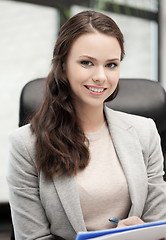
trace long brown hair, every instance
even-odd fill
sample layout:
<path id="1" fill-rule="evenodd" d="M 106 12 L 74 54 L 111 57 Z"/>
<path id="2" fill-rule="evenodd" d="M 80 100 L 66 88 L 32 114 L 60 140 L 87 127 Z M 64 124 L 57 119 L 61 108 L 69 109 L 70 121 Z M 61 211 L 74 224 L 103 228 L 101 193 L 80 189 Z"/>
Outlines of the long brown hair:
<path id="1" fill-rule="evenodd" d="M 45 82 L 45 93 L 43 102 L 39 110 L 33 118 L 31 122 L 31 128 L 36 137 L 36 143 L 35 147 L 36 151 L 36 161 L 38 169 L 43 171 L 47 177 L 64 174 L 72 175 L 77 173 L 79 169 L 84 169 L 87 165 L 89 161 L 89 157 L 88 142 L 80 125 L 77 116 L 73 102 L 70 86 L 67 78 L 63 70 L 63 63 L 65 62 L 72 45 L 77 38 L 83 34 L 87 33 L 91 33 L 97 30 L 102 33 L 115 37 L 118 41 L 121 48 L 121 61 L 124 56 L 124 42 L 122 33 L 116 23 L 109 17 L 101 13 L 92 11 L 85 11 L 75 15 L 66 22 L 61 28 L 59 32 L 53 55 L 52 68 Z M 114 92 L 106 101 L 112 100 L 118 93 L 118 86 Z"/>

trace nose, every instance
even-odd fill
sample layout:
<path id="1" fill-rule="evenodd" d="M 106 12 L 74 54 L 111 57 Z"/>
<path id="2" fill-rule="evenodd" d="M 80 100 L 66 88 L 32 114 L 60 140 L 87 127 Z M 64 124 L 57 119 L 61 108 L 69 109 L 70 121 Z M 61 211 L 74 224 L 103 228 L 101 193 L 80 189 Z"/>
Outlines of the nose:
<path id="1" fill-rule="evenodd" d="M 95 83 L 96 82 L 102 83 L 106 81 L 106 75 L 104 67 L 100 66 L 98 67 L 94 70 L 94 71 L 92 79 Z"/>

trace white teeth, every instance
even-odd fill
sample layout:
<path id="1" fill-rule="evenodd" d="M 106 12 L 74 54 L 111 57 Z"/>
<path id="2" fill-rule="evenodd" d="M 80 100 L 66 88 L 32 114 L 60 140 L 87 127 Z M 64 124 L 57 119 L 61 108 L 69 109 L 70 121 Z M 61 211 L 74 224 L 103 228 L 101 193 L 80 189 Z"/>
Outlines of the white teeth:
<path id="1" fill-rule="evenodd" d="M 104 89 L 105 88 L 101 89 L 90 87 L 87 86 L 88 89 L 94 92 L 98 92 L 99 93 L 104 91 Z"/>

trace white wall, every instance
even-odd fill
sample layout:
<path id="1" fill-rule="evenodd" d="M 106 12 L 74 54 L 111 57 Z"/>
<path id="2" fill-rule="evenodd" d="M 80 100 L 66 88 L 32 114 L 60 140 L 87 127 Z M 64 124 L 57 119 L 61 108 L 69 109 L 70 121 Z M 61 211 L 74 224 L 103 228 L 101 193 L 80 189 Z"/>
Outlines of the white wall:
<path id="1" fill-rule="evenodd" d="M 44 7 L 36 5 L 4 0 L 0 0 L 0 87 L 0 161 L 0 202 L 8 201 L 8 190 L 6 180 L 6 173 L 8 157 L 8 142 L 7 138 L 10 131 L 18 127 L 19 105 L 19 98 L 22 87 L 29 81 L 35 78 L 44 77 L 48 74 L 50 67 L 53 49 L 55 43 L 56 35 L 58 28 L 58 22 L 56 25 L 57 17 L 57 12 L 52 8 Z"/>
<path id="2" fill-rule="evenodd" d="M 161 36 L 160 34 L 161 39 L 160 44 L 159 50 L 160 48 L 160 53 L 161 75 L 160 79 L 161 83 L 166 90 L 166 1 L 164 0 L 159 0 L 160 2 L 160 30 Z"/>

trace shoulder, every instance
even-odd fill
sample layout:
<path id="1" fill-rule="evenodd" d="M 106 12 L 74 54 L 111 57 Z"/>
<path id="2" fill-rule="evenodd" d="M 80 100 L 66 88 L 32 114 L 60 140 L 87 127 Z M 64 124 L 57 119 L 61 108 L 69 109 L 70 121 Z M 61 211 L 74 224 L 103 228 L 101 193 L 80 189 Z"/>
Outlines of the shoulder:
<path id="1" fill-rule="evenodd" d="M 140 131 L 146 129 L 147 127 L 150 128 L 156 128 L 156 126 L 154 122 L 151 118 L 148 118 L 141 116 L 136 115 L 123 112 L 112 110 L 107 107 L 105 108 L 107 119 L 110 123 L 118 126 L 123 128 L 127 128 L 134 127 L 135 129 Z"/>
<path id="2" fill-rule="evenodd" d="M 10 194 L 10 201 L 14 201 L 15 198 L 17 202 L 18 200 L 18 195 L 21 196 L 21 191 L 25 198 L 27 192 L 29 191 L 32 193 L 32 189 L 38 188 L 38 182 L 39 174 L 37 169 L 37 165 L 35 159 L 36 152 L 35 149 L 35 136 L 32 132 L 29 124 L 28 124 L 13 131 L 9 133 L 9 139 L 8 146 L 9 144 L 8 161 L 8 165 L 6 174 L 6 178 L 9 186 L 10 192 L 15 191 L 14 195 Z"/>
<path id="3" fill-rule="evenodd" d="M 134 129 L 136 135 L 141 143 L 142 144 L 150 144 L 151 141 L 157 141 L 159 144 L 160 140 L 160 137 L 154 121 L 152 119 L 136 115 L 113 110 L 111 109 L 105 108 L 106 115 L 109 126 L 110 126 L 110 130 L 113 129 L 119 129 L 127 130 Z"/>
<path id="4" fill-rule="evenodd" d="M 35 141 L 36 139 L 35 134 L 32 133 L 31 129 L 30 124 L 28 124 L 26 125 L 16 129 L 9 133 L 8 137 L 9 143 L 9 151 L 14 151 L 18 154 L 20 152 L 22 153 L 20 154 L 28 155 L 34 157 L 35 147 Z"/>
<path id="5" fill-rule="evenodd" d="M 105 110 L 108 123 L 111 134 L 119 138 L 120 137 L 125 142 L 127 137 L 131 137 L 133 141 L 133 145 L 134 144 L 138 143 L 141 148 L 140 148 L 144 156 L 144 159 L 147 165 L 148 165 L 149 156 L 151 156 L 152 161 L 156 162 L 160 162 L 156 164 L 162 165 L 162 163 L 161 159 L 163 159 L 161 147 L 161 143 L 160 136 L 156 127 L 155 123 L 152 119 L 144 117 L 126 113 L 118 111 L 116 111 L 106 108 Z"/>
<path id="6" fill-rule="evenodd" d="M 12 140 L 19 142 L 19 140 L 23 141 L 27 143 L 33 142 L 32 143 L 35 141 L 35 136 L 32 132 L 31 129 L 30 124 L 26 124 L 28 125 L 25 125 L 10 132 L 8 136 L 9 136 L 9 141 L 14 141 Z"/>

